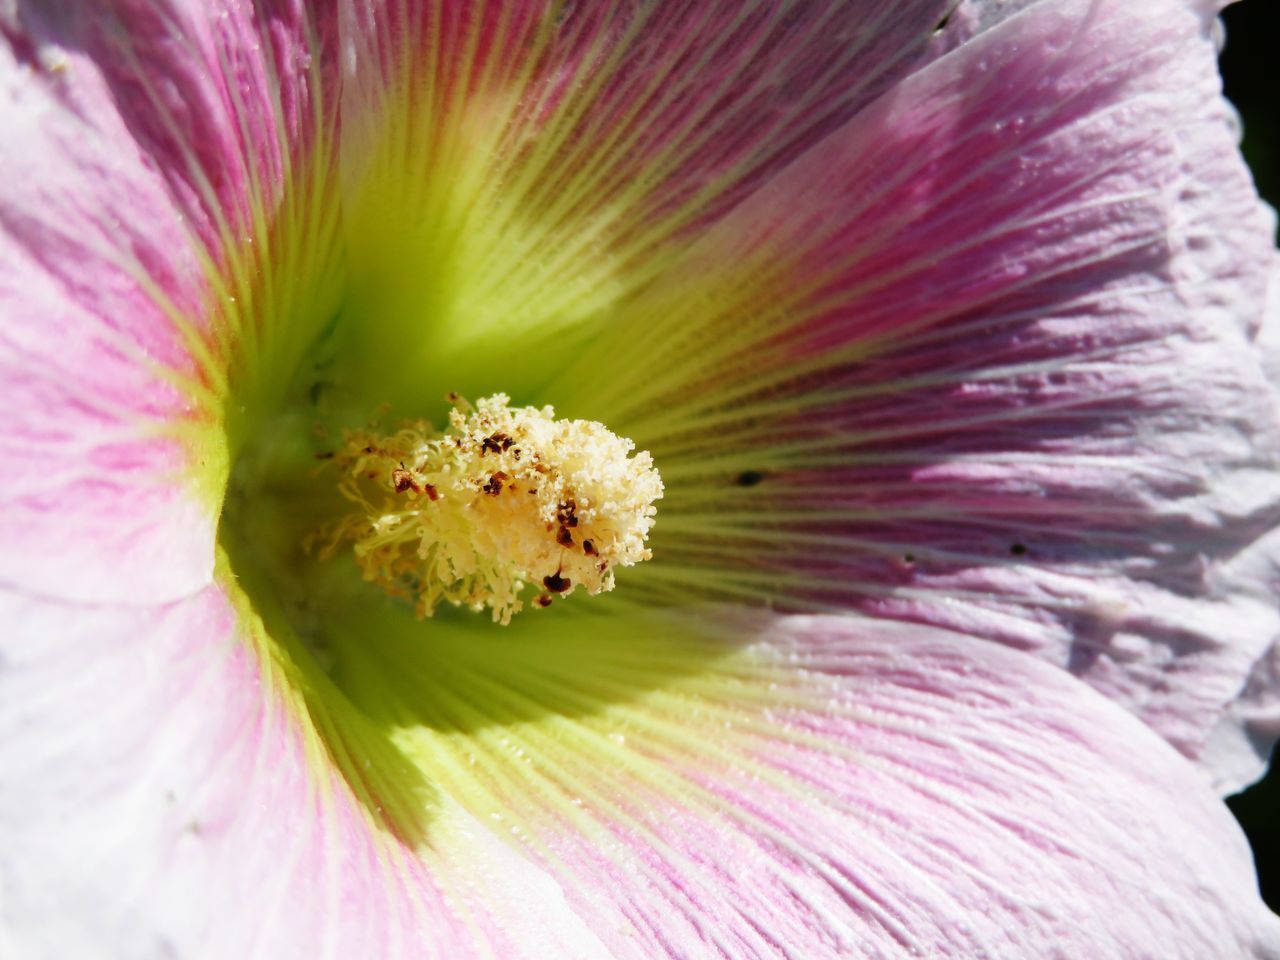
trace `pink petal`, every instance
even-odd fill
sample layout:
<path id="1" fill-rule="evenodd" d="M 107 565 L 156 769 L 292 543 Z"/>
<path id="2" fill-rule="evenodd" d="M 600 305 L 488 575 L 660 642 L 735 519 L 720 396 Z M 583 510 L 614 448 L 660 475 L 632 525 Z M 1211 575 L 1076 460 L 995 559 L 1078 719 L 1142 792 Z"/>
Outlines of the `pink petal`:
<path id="1" fill-rule="evenodd" d="M 1210 733 L 1209 747 L 1221 782 L 1229 788 L 1246 785 L 1257 777 L 1257 758 L 1267 756 L 1280 736 L 1280 640 L 1273 640 L 1269 649 L 1258 658 L 1239 694 Z M 1280 383 L 1280 258 L 1279 254 L 1274 259 L 1262 328 L 1259 335 L 1266 375 L 1272 384 Z M 1232 564 L 1238 576 L 1275 587 L 1280 580 L 1280 532 L 1272 530 L 1240 555 Z"/>
<path id="2" fill-rule="evenodd" d="M 1060 956 L 1261 957 L 1280 946 L 1280 925 L 1257 900 L 1248 850 L 1234 823 L 1191 766 L 1124 711 L 1055 668 L 987 643 L 927 628 L 842 618 L 796 618 L 740 629 L 748 645 L 736 651 L 683 619 L 650 621 L 651 640 L 612 645 L 579 630 L 577 659 L 546 659 L 503 685 L 457 679 L 481 725 L 460 739 L 445 725 L 400 728 L 405 750 L 421 741 L 434 751 L 428 842 L 413 850 L 375 826 L 312 737 L 284 667 L 259 660 L 220 596 L 214 591 L 156 611 L 67 610 L 9 598 L 3 614 L 25 640 L 5 639 L 0 712 L 0 874 L 7 878 L 2 923 L 23 956 L 111 957 L 166 952 L 176 956 L 617 957 L 698 956 Z M 721 649 L 699 672 L 670 673 L 661 660 L 699 643 Z M 419 708 L 452 710 L 439 688 L 423 690 Z M 606 680 L 641 693 L 632 700 L 608 696 Z M 359 724 L 347 726 L 348 744 L 362 743 Z M 536 706 L 537 722 L 514 720 Z"/>
<path id="3" fill-rule="evenodd" d="M 1204 742 L 1279 633 L 1273 541 L 1259 538 L 1280 520 L 1280 423 L 1261 308 L 1274 259 L 1272 215 L 1258 202 L 1220 97 L 1209 25 L 1179 2 L 1045 0 L 977 36 L 897 85 L 700 238 L 679 268 L 622 309 L 613 329 L 546 393 L 590 409 L 652 451 L 669 487 L 654 538 L 659 561 L 636 573 L 653 597 L 676 603 L 693 586 L 727 598 L 763 598 L 795 608 L 848 608 L 945 625 L 1039 652 L 1131 708 L 1230 788 L 1259 774 L 1270 740 L 1247 768 L 1221 769 Z M 622 375 L 608 357 L 629 356 Z"/>
<path id="4" fill-rule="evenodd" d="M 728 207 L 850 117 L 922 57 L 933 28 L 947 12 L 946 0 L 870 0 L 857 4 L 794 4 L 708 0 L 661 7 L 635 0 L 602 5 L 562 5 L 534 0 L 506 3 L 443 3 L 424 8 L 407 0 L 351 0 L 342 6 L 351 67 L 346 112 L 356 127 L 377 125 L 356 106 L 386 106 L 400 84 L 416 89 L 408 110 L 390 122 L 433 126 L 452 132 L 451 111 L 468 102 L 474 106 L 514 85 L 523 101 L 517 113 L 492 118 L 512 124 L 506 139 L 516 143 L 535 134 L 543 141 L 531 156 L 473 156 L 470 162 L 526 165 L 551 146 L 558 150 L 555 169 L 535 168 L 586 194 L 591 205 L 609 203 L 640 175 L 651 184 L 639 213 L 651 216 L 681 205 L 679 217 L 706 216 L 708 204 L 687 202 L 710 184 L 718 199 L 710 207 Z M 529 203 L 551 200 L 561 183 L 544 178 L 517 185 L 530 189 Z M 600 208 L 575 212 L 575 220 L 603 213 Z"/>
<path id="5" fill-rule="evenodd" d="M 345 62 L 342 118 L 345 231 L 351 256 L 347 308 L 363 318 L 363 329 L 350 350 L 362 351 L 395 402 L 412 395 L 424 379 L 438 378 L 465 393 L 533 389 L 575 352 L 582 332 L 607 317 L 612 304 L 648 284 L 684 235 L 707 225 L 856 112 L 927 54 L 929 36 L 949 5 L 945 0 L 869 0 L 854 4 L 724 0 L 655 4 L 633 0 L 610 3 L 414 3 L 404 0 L 344 2 Z M 433 281 L 424 288 L 418 264 L 432 263 Z"/>
<path id="6" fill-rule="evenodd" d="M 185 498 L 172 480 L 186 460 L 177 443 L 157 434 L 157 427 L 184 416 L 189 402 L 174 385 L 158 377 L 153 365 L 188 366 L 180 332 L 143 285 L 150 274 L 179 305 L 196 297 L 194 257 L 164 186 L 135 143 L 90 61 L 24 35 L 0 49 L 0 90 L 4 99 L 6 135 L 0 145 L 0 300 L 5 322 L 0 338 L 0 477 L 0 542 L 25 548 L 0 551 L 0 578 L 44 594 L 93 599 L 119 598 L 127 589 L 138 600 L 175 597 L 208 581 L 212 564 L 212 519 Z M 189 536 L 175 541 L 173 529 L 186 529 Z"/>
<path id="7" fill-rule="evenodd" d="M 310 725 L 298 722 L 305 708 L 285 676 L 241 630 L 225 598 L 213 588 L 187 600 L 156 609 L 72 608 L 0 596 L 7 631 L 0 647 L 0 762 L 6 774 L 0 786 L 0 943 L 10 936 L 16 958 L 116 958 L 130 956 L 311 958 L 320 957 L 473 957 L 487 944 L 499 957 L 601 957 L 605 951 L 568 907 L 556 885 L 446 798 L 431 799 L 436 832 L 429 847 L 413 852 L 376 827 L 331 766 Z"/>
<path id="8" fill-rule="evenodd" d="M 298 3 L 127 2 L 107 4 L 29 5 L 1 12 L 0 88 L 7 132 L 0 148 L 0 378 L 0 543 L 0 579 L 41 595 L 91 601 L 164 601 L 182 596 L 209 583 L 227 456 L 219 428 L 233 346 L 217 320 L 238 292 L 217 274 L 245 275 L 245 251 L 278 201 L 292 162 L 314 137 L 308 46 L 318 30 Z"/>
<path id="9" fill-rule="evenodd" d="M 24 9 L 15 25 L 15 50 L 32 52 L 39 62 L 61 64 L 56 75 L 31 78 L 52 91 L 62 107 L 78 108 L 91 117 L 118 118 L 127 129 L 113 146 L 120 157 L 143 151 L 192 227 L 214 253 L 226 241 L 238 241 L 255 226 L 255 203 L 270 210 L 294 164 L 315 136 L 314 69 L 330 69 L 311 60 L 330 44 L 336 25 L 330 2 L 307 4 L 297 0 L 117 0 L 107 3 Z M 79 103 L 86 96 L 101 97 L 95 102 Z M 94 155 L 83 146 L 77 155 Z"/>
<path id="10" fill-rule="evenodd" d="M 747 649 L 651 688 L 638 674 L 658 675 L 676 643 L 659 639 L 608 646 L 590 635 L 575 642 L 581 654 L 485 687 L 494 718 L 533 709 L 538 722 L 498 724 L 491 737 L 468 737 L 469 760 L 445 777 L 460 797 L 490 791 L 492 807 L 564 886 L 569 900 L 619 956 L 837 957 L 1263 956 L 1280 944 L 1280 923 L 1257 899 L 1251 857 L 1236 825 L 1194 769 L 1133 716 L 1055 668 L 980 640 L 915 626 L 842 618 L 788 618 L 763 631 L 744 624 Z M 599 697 L 593 678 L 623 680 L 629 663 L 637 672 L 635 701 Z M 696 646 L 687 615 L 649 624 L 653 633 Z M 468 708 L 486 714 L 486 703 L 472 699 Z"/>

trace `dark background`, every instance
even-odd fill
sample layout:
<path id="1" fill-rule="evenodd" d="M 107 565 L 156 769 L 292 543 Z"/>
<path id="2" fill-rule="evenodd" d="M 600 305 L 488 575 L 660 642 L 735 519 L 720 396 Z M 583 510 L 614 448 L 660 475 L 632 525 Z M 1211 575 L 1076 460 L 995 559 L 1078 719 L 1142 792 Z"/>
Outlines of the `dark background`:
<path id="1" fill-rule="evenodd" d="M 1280 124 L 1276 123 L 1280 105 L 1264 91 L 1275 87 L 1278 70 L 1273 28 L 1275 11 L 1267 0 L 1247 0 L 1223 11 L 1228 38 L 1221 62 L 1225 91 L 1242 115 L 1245 134 L 1243 147 L 1261 194 L 1274 206 L 1280 206 Z M 1228 802 L 1250 838 L 1257 862 L 1262 893 L 1273 910 L 1280 911 L 1280 834 L 1276 822 L 1280 804 L 1280 778 L 1275 767 L 1263 781 Z"/>

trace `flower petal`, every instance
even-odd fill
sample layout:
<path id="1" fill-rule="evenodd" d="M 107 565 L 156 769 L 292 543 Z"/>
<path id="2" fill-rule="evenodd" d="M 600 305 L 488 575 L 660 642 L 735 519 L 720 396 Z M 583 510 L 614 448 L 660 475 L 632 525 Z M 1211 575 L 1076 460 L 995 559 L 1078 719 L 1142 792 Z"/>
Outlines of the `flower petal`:
<path id="1" fill-rule="evenodd" d="M 617 325 L 545 392 L 562 410 L 586 409 L 651 450 L 668 486 L 653 540 L 656 560 L 630 577 L 630 590 L 675 603 L 691 590 L 810 609 L 850 608 L 944 625 L 1040 652 L 1124 703 L 1214 773 L 1204 740 L 1280 632 L 1272 563 L 1235 561 L 1280 520 L 1280 426 L 1261 309 L 1274 258 L 1272 215 L 1258 202 L 1221 101 L 1208 25 L 1180 2 L 1045 0 L 975 37 L 900 83 L 710 230 L 677 269 L 621 310 Z M 1220 776 L 1224 786 L 1239 785 L 1240 769 Z"/>
<path id="2" fill-rule="evenodd" d="M 1240 692 L 1211 732 L 1207 754 L 1214 758 L 1214 771 L 1224 792 L 1233 792 L 1257 780 L 1259 758 L 1267 759 L 1280 736 L 1280 638 L 1274 638 L 1270 646 L 1257 660 Z M 1231 564 L 1237 579 L 1259 583 L 1276 593 L 1280 581 L 1280 532 L 1273 530 L 1243 552 Z M 1270 383 L 1280 385 L 1280 258 L 1278 254 L 1272 270 L 1263 325 L 1259 334 L 1266 374 Z"/>
<path id="3" fill-rule="evenodd" d="M 596 324 L 607 323 L 612 307 L 666 268 L 685 234 L 712 221 L 858 110 L 926 53 L 928 38 L 948 7 L 946 0 L 871 0 L 857 4 L 724 0 L 655 4 L 638 0 L 601 4 L 544 2 L 415 4 L 401 0 L 352 0 L 344 5 L 343 167 L 347 190 L 343 224 L 352 258 L 349 315 L 360 320 L 349 345 L 396 405 L 420 404 L 424 381 L 470 395 L 531 390 L 567 361 Z"/>
<path id="4" fill-rule="evenodd" d="M 7 890 L 0 921 L 23 956 L 395 956 L 400 957 L 907 956 L 1158 955 L 1164 957 L 1261 956 L 1280 945 L 1278 924 L 1257 899 L 1247 847 L 1227 813 L 1189 765 L 1134 718 L 1054 667 L 981 641 L 926 628 L 841 617 L 736 623 L 743 645 L 726 643 L 721 620 L 658 617 L 609 636 L 552 623 L 538 637 L 474 636 L 469 661 L 443 635 L 445 672 L 412 703 L 396 702 L 397 683 L 384 682 L 377 715 L 401 716 L 393 731 L 406 755 L 429 758 L 427 841 L 411 849 L 369 817 L 315 740 L 283 665 L 258 658 L 222 595 L 215 591 L 154 611 L 58 607 L 6 597 L 3 612 L 18 634 L 4 638 L 0 708 L 0 875 Z M 486 675 L 470 669 L 507 650 Z M 697 671 L 688 648 L 704 646 Z M 380 669 L 413 670 L 414 659 Z"/>
<path id="5" fill-rule="evenodd" d="M 296 691 L 283 681 L 279 665 L 260 659 L 221 592 L 214 588 L 192 598 L 155 610 L 60 606 L 0 596 L 6 627 L 0 650 L 0 841 L 0 927 L 16 946 L 12 955 L 33 958 L 116 958 L 124 956 L 317 958 L 322 957 L 601 957 L 607 954 L 566 904 L 558 886 L 445 798 L 434 799 L 433 844 L 414 854 L 377 828 L 329 763 L 300 715 Z"/>
<path id="6" fill-rule="evenodd" d="M 775 705 L 755 728 L 742 725 L 757 766 L 735 782 L 698 760 L 681 769 L 717 795 L 768 816 L 786 807 L 787 786 L 762 784 L 762 767 L 771 767 L 838 802 L 828 817 L 790 807 L 785 830 L 795 848 L 821 849 L 825 863 L 844 859 L 861 892 L 898 891 L 910 906 L 877 897 L 863 909 L 917 928 L 910 946 L 928 956 L 1113 956 L 1266 955 L 1276 947 L 1280 924 L 1257 900 L 1248 850 L 1236 830 L 1182 762 L 1110 704 L 1014 655 L 965 638 L 900 627 L 817 618 L 788 620 L 763 642 L 777 665 L 774 688 L 763 694 Z M 1228 904 L 1244 904 L 1240 932 L 1209 928 Z M 1122 896 L 1128 914 L 1113 923 L 1104 916 L 1106 898 Z M 1226 884 L 1208 908 L 1199 882 L 1218 875 Z M 859 758 L 846 765 L 825 754 L 834 742 L 850 747 Z M 1159 837 L 1175 838 L 1180 865 L 1159 866 L 1169 853 Z M 884 929 L 882 951 L 893 956 L 892 935 Z M 875 954 L 868 943 L 853 954 Z M 1174 874 L 1190 881 L 1180 891 Z M 670 720 L 687 725 L 681 710 Z"/>
<path id="7" fill-rule="evenodd" d="M 320 42 L 333 23 L 289 0 L 120 2 L 97 4 L 30 4 L 0 12 L 0 80 L 7 134 L 0 148 L 0 303 L 6 322 L 0 341 L 0 477 L 1 580 L 41 595 L 90 602 L 155 602 L 176 599 L 211 582 L 217 509 L 226 484 L 229 456 L 223 425 L 254 404 L 245 374 L 281 357 L 281 342 L 296 356 L 330 291 L 321 283 L 301 297 L 289 283 L 262 282 L 264 262 L 302 283 L 323 270 L 325 206 L 296 218 L 309 245 L 281 252 L 272 231 L 297 212 L 283 201 L 285 186 L 315 186 L 295 170 L 319 147 L 318 77 L 334 44 Z M 242 380 L 238 406 L 225 402 L 231 378 Z"/>
<path id="8" fill-rule="evenodd" d="M 0 338 L 0 498 L 0 579 L 48 595 L 100 600 L 128 594 L 137 600 L 173 598 L 207 583 L 211 574 L 213 526 L 209 510 L 199 510 L 173 482 L 185 467 L 185 452 L 158 431 L 163 422 L 184 417 L 188 401 L 155 367 L 189 367 L 180 332 L 147 286 L 163 277 L 170 297 L 189 304 L 195 296 L 193 257 L 174 205 L 132 138 L 93 64 L 74 52 L 51 46 L 14 26 L 0 47 L 0 96 L 4 101 L 6 133 L 0 145 L 0 307 L 6 320 Z"/>
<path id="9" fill-rule="evenodd" d="M 33 5 L 19 13 L 9 41 L 19 53 L 30 51 L 44 65 L 55 64 L 56 76 L 31 78 L 53 89 L 58 105 L 121 125 L 123 137 L 111 144 L 122 158 L 143 152 L 193 230 L 212 252 L 260 225 L 257 217 L 277 200 L 300 150 L 315 137 L 318 88 L 316 70 L 330 68 L 312 61 L 328 51 L 336 25 L 332 2 L 305 4 L 291 0 L 114 0 L 94 5 Z M 87 144 L 70 155 L 87 156 Z"/>

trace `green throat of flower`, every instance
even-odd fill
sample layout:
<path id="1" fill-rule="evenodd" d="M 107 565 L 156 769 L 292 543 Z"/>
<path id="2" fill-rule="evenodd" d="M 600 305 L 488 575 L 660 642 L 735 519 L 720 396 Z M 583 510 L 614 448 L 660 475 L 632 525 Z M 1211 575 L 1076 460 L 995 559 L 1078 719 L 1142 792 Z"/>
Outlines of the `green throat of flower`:
<path id="1" fill-rule="evenodd" d="M 526 606 L 524 595 L 535 590 L 533 606 L 544 607 L 581 587 L 593 595 L 614 589 L 614 569 L 650 559 L 645 543 L 663 487 L 648 452 L 631 455 L 635 445 L 592 421 L 556 419 L 552 407 L 511 408 L 503 393 L 481 400 L 473 407 L 454 393 L 448 428 L 438 434 L 427 421 L 408 423 L 388 438 L 366 429 L 351 431 L 333 461 L 341 473 L 340 492 L 360 508 L 333 527 L 324 551 L 330 555 L 349 542 L 365 579 L 414 604 L 418 617 L 430 617 L 442 602 L 492 612 L 493 621 L 505 624 Z"/>
<path id="2" fill-rule="evenodd" d="M 299 379 L 278 408 L 230 417 L 236 447 L 221 518 L 222 573 L 267 678 L 376 821 L 409 843 L 423 843 L 438 804 L 441 752 L 466 743 L 474 730 L 535 723 L 560 711 L 598 713 L 668 682 L 669 676 L 692 674 L 715 650 L 654 636 L 626 598 L 626 568 L 650 558 L 647 542 L 664 487 L 650 455 L 595 421 L 557 418 L 551 406 L 513 406 L 502 393 L 468 402 L 456 395 L 423 410 L 437 421 L 385 419 L 361 425 L 353 411 L 370 408 L 367 389 L 347 391 L 351 399 L 334 402 Z M 488 809 L 485 793 L 461 782 L 450 789 L 477 809 Z"/>
<path id="3" fill-rule="evenodd" d="M 289 157 L 279 190 L 254 186 L 244 224 L 229 214 L 221 248 L 208 256 L 206 314 L 187 324 L 199 370 L 184 386 L 203 412 L 191 454 L 219 521 L 219 581 L 240 614 L 239 640 L 259 662 L 264 689 L 291 714 L 315 755 L 327 757 L 374 822 L 404 841 L 423 843 L 444 795 L 480 817 L 506 813 L 492 783 L 518 775 L 486 751 L 505 738 L 554 739 L 575 758 L 599 758 L 626 706 L 687 684 L 712 684 L 708 665 L 732 654 L 733 641 L 690 616 L 664 617 L 673 601 L 736 598 L 778 578 L 751 570 L 718 592 L 725 524 L 699 515 L 708 500 L 730 517 L 761 502 L 759 478 L 774 467 L 753 448 L 707 452 L 700 404 L 677 403 L 709 353 L 732 355 L 742 344 L 728 340 L 690 353 L 685 342 L 660 340 L 642 358 L 617 344 L 650 336 L 654 316 L 675 332 L 707 303 L 701 287 L 640 295 L 676 264 L 679 251 L 661 232 L 632 232 L 619 194 L 584 218 L 565 220 L 564 195 L 503 176 L 503 163 L 524 153 L 499 144 L 505 128 L 475 108 L 428 111 L 396 87 L 338 131 L 319 102 L 314 140 Z M 558 169 L 550 140 L 541 157 L 519 161 L 531 174 Z M 703 408 L 714 429 L 723 414 Z M 485 104 L 515 106 L 495 93 Z"/>

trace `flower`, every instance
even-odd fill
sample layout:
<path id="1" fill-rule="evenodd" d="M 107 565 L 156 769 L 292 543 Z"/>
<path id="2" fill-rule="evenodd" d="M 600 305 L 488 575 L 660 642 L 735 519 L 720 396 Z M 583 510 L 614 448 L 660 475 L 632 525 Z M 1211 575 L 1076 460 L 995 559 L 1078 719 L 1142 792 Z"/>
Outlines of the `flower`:
<path id="1" fill-rule="evenodd" d="M 410 957 L 1263 956 L 1280 950 L 1280 923 L 1258 901 L 1248 849 L 1216 795 L 1259 774 L 1275 697 L 1277 457 L 1273 224 L 1242 167 L 1213 68 L 1213 4 L 1192 0 L 504 3 L 384 0 L 110 0 L 104 3 L 0 5 L 5 138 L 0 146 L 0 377 L 6 406 L 1 443 L 0 946 L 19 956 Z M 616 591 L 521 612 L 507 627 L 447 605 L 430 622 L 313 545 L 351 510 L 328 454 L 358 431 L 441 417 L 445 392 L 554 407 L 649 450 L 664 485 L 645 563 L 619 572 Z"/>

